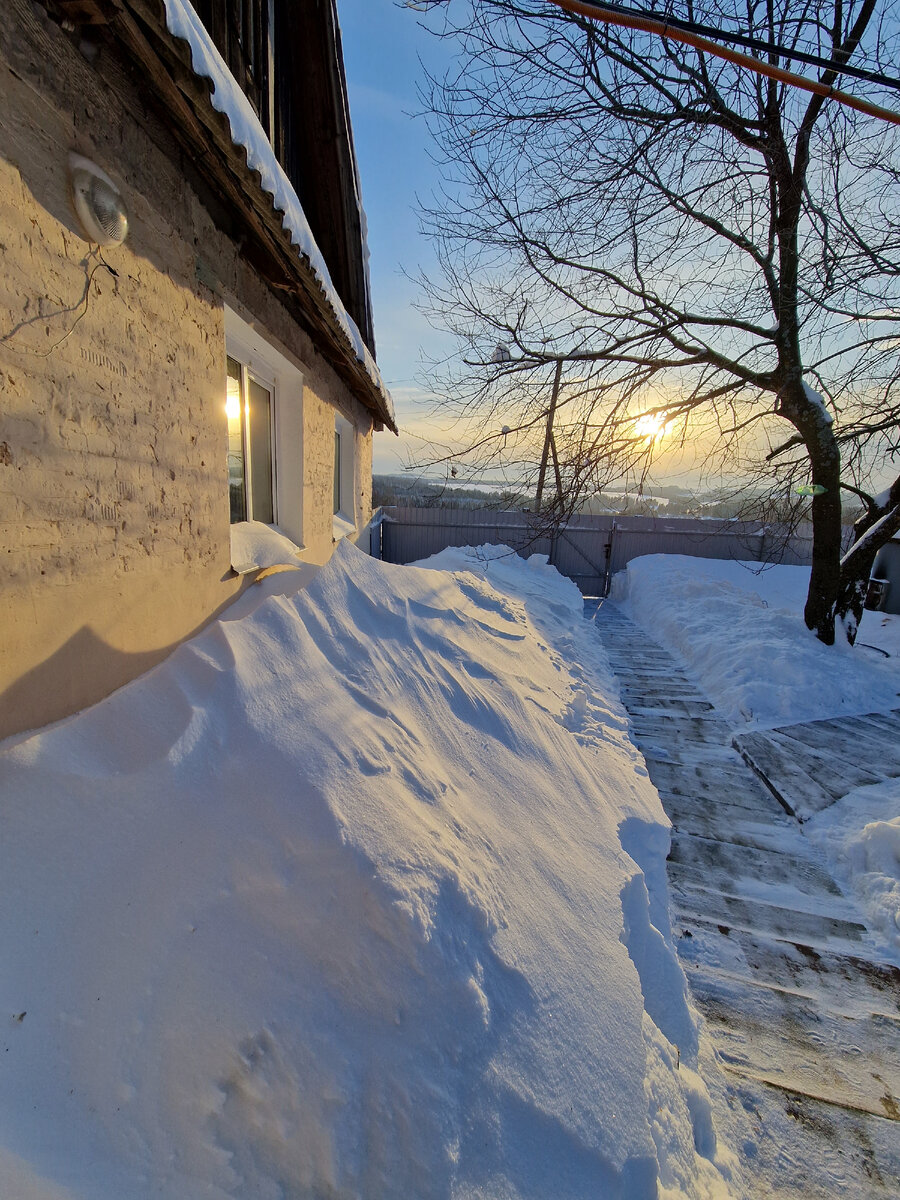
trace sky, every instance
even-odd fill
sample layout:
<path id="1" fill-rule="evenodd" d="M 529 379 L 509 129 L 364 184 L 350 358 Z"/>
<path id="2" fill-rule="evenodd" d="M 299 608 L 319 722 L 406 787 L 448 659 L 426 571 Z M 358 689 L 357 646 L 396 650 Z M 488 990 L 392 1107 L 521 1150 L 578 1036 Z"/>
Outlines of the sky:
<path id="1" fill-rule="evenodd" d="M 377 361 L 394 399 L 402 435 L 399 439 L 386 432 L 374 438 L 374 469 L 377 473 L 399 470 L 436 426 L 426 415 L 431 406 L 420 377 L 422 353 L 440 355 L 450 342 L 432 329 L 414 306 L 419 289 L 412 278 L 421 269 L 427 270 L 435 263 L 428 239 L 419 233 L 416 212 L 417 195 L 425 202 L 438 183 L 438 171 L 429 154 L 429 140 L 424 120 L 414 115 L 421 109 L 416 87 L 424 80 L 424 63 L 437 67 L 447 53 L 421 28 L 416 11 L 399 7 L 393 0 L 339 0 L 338 6 L 356 152 L 367 219 Z"/>
<path id="2" fill-rule="evenodd" d="M 445 445 L 453 441 L 453 422 L 434 415 L 434 400 L 424 381 L 423 359 L 437 359 L 453 351 L 452 338 L 433 329 L 415 306 L 421 292 L 415 280 L 419 272 L 435 272 L 435 257 L 429 241 L 418 229 L 417 202 L 427 203 L 439 185 L 440 174 L 423 116 L 418 90 L 425 81 L 427 68 L 440 76 L 451 60 L 451 48 L 427 33 L 421 24 L 421 14 L 393 0 L 337 0 L 356 152 L 359 165 L 363 200 L 367 216 L 377 361 L 394 400 L 401 437 L 383 431 L 374 440 L 374 472 L 391 473 L 428 458 L 428 441 L 435 440 Z M 694 487 L 709 483 L 698 466 L 704 455 L 695 445 L 690 454 L 669 443 L 660 447 L 653 475 L 661 481 Z M 873 485 L 885 486 L 879 475 Z"/>
<path id="3" fill-rule="evenodd" d="M 440 75 L 452 60 L 451 49 L 423 29 L 421 14 L 393 0 L 337 0 L 355 146 L 367 219 L 377 362 L 394 400 L 401 437 L 386 431 L 374 437 L 373 472 L 394 473 L 429 459 L 429 441 L 449 445 L 465 436 L 449 417 L 441 420 L 424 379 L 423 358 L 438 358 L 453 351 L 454 340 L 432 328 L 415 306 L 421 293 L 415 279 L 419 272 L 436 270 L 435 258 L 429 239 L 418 230 L 417 202 L 426 203 L 440 184 L 440 172 L 432 157 L 434 150 L 421 111 L 418 89 L 426 82 L 426 68 Z M 688 452 L 667 444 L 658 448 L 657 471 L 669 482 L 698 487 L 704 453 Z M 439 467 L 423 471 L 424 475 L 441 475 Z"/>

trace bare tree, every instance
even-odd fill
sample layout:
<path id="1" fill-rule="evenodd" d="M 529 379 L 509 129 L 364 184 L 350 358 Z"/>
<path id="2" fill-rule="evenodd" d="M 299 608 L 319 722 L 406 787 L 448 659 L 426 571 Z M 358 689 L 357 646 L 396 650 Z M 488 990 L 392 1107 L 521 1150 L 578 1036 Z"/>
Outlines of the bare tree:
<path id="1" fill-rule="evenodd" d="M 462 351 L 439 372 L 439 389 L 471 424 L 463 456 L 484 463 L 511 437 L 534 484 L 540 460 L 566 510 L 617 476 L 647 470 L 657 423 L 687 442 L 714 434 L 717 455 L 755 465 L 806 510 L 813 524 L 813 563 L 804 619 L 830 645 L 839 624 L 853 643 L 874 553 L 900 528 L 900 476 L 877 496 L 868 481 L 885 473 L 900 451 L 900 134 L 895 127 L 684 46 L 565 13 L 542 0 L 432 0 L 430 22 L 437 35 L 459 46 L 454 68 L 430 85 L 426 108 L 445 163 L 445 188 L 424 218 L 438 248 L 440 274 L 425 282 L 433 319 L 456 334 Z M 784 47 L 818 55 L 829 64 L 818 77 L 831 86 L 850 60 L 886 70 L 900 60 L 899 3 L 865 0 L 712 0 L 704 6 L 685 0 L 680 14 L 763 39 L 768 63 L 778 63 Z M 842 488 L 864 502 L 853 546 L 842 556 Z M 853 91 L 898 100 L 878 84 L 853 79 Z"/>

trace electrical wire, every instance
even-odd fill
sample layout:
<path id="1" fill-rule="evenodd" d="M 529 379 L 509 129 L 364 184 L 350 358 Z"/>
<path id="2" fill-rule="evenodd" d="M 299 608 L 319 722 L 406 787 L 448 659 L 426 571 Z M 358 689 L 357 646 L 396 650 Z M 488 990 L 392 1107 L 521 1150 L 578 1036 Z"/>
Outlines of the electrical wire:
<path id="1" fill-rule="evenodd" d="M 621 26 L 664 37 L 747 68 L 756 73 L 838 102 L 863 113 L 900 126 L 900 113 L 871 103 L 817 81 L 811 80 L 742 52 L 720 45 L 706 37 L 702 37 L 671 22 L 622 8 L 616 9 L 587 0 L 547 0 L 563 10 L 603 23 Z M 840 74 L 841 67 L 833 63 L 829 67 Z"/>
<path id="2" fill-rule="evenodd" d="M 788 47 L 735 31 L 724 30 L 717 27 L 657 13 L 651 10 L 631 8 L 601 0 L 586 0 L 589 6 L 608 13 L 645 18 L 660 22 L 668 28 L 678 29 L 730 44 L 737 45 L 788 61 L 796 61 L 868 81 L 900 91 L 900 78 L 847 63 L 837 66 L 833 60 L 821 55 Z"/>

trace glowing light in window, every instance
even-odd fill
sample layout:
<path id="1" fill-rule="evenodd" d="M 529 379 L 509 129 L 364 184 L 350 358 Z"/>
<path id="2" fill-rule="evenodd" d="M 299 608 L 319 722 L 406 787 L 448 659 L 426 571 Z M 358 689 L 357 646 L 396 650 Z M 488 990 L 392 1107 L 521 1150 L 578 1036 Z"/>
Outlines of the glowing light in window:
<path id="1" fill-rule="evenodd" d="M 240 415 L 240 382 L 229 377 L 227 381 L 226 414 L 229 421 L 235 421 L 239 419 Z"/>

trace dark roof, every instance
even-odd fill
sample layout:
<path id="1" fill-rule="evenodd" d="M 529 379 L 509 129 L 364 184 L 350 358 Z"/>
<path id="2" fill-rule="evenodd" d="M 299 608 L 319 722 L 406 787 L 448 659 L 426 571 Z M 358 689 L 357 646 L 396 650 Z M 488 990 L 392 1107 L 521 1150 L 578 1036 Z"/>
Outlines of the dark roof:
<path id="1" fill-rule="evenodd" d="M 244 230 L 242 251 L 312 336 L 318 349 L 377 421 L 397 432 L 392 405 L 371 359 L 367 364 L 332 304 L 327 283 L 308 256 L 296 247 L 258 172 L 248 166 L 246 149 L 235 143 L 228 118 L 212 106 L 210 80 L 194 71 L 189 44 L 169 32 L 163 0 L 51 0 L 58 13 L 73 24 L 100 26 L 124 48 L 154 91 L 160 113 L 187 152 L 198 175 L 215 190 Z M 283 117 L 274 121 L 275 147 L 296 193 L 338 296 L 371 354 L 374 348 L 363 222 L 335 0 L 276 0 L 275 11 L 282 16 L 278 34 L 283 69 L 275 78 L 276 105 L 281 104 Z"/>

